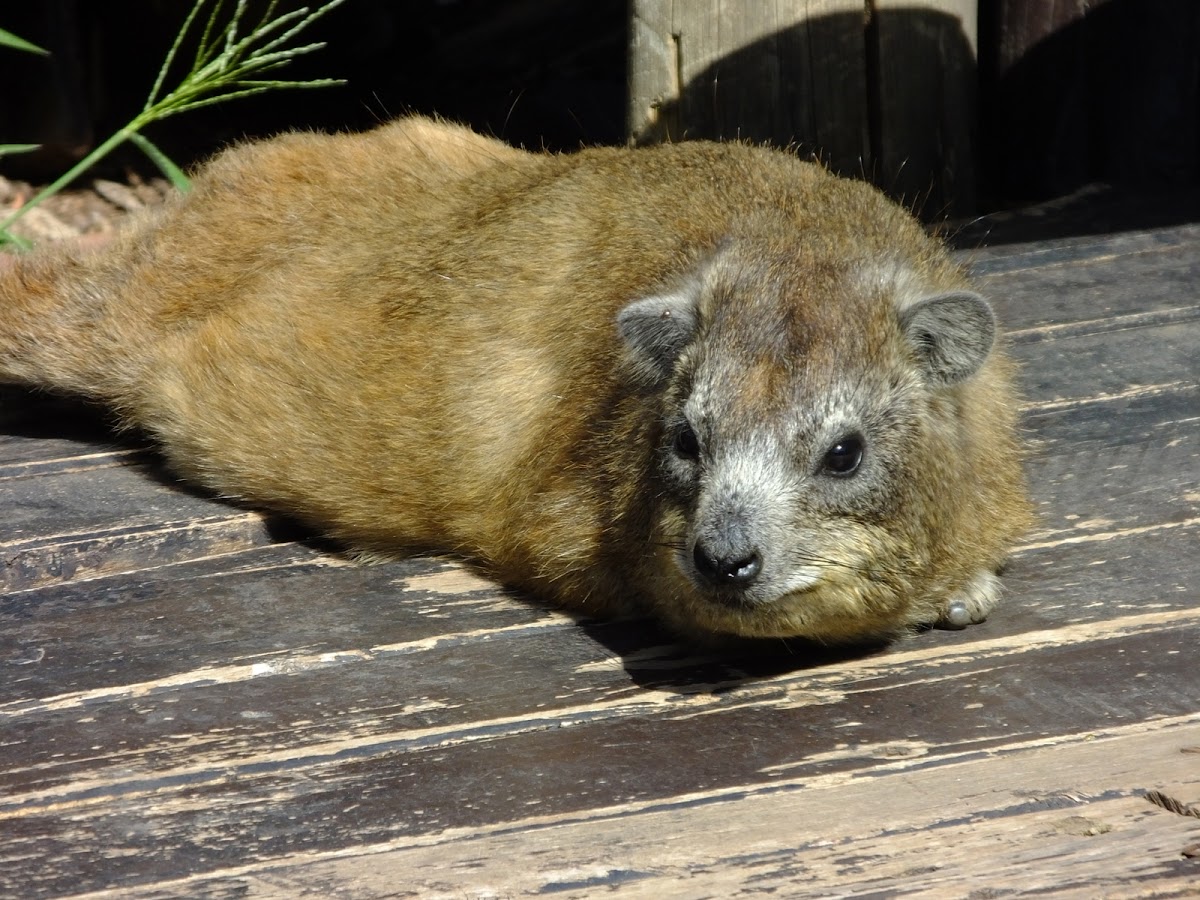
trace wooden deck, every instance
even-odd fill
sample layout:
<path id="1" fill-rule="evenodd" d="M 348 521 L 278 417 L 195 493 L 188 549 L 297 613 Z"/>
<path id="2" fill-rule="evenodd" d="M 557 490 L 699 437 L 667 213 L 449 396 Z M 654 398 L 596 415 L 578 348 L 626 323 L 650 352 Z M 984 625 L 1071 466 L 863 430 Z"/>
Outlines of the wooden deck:
<path id="1" fill-rule="evenodd" d="M 260 515 L 204 498 L 176 484 L 146 448 L 123 444 L 78 406 L 6 391 L 0 402 L 0 896 L 241 897 L 729 897 L 764 893 L 789 897 L 1195 896 L 1200 878 L 1200 225 L 981 251 L 972 257 L 1025 365 L 1031 478 L 1043 518 L 1010 565 L 1008 602 L 986 624 L 961 632 L 928 632 L 883 650 L 846 655 L 779 643 L 741 657 L 696 656 L 644 622 L 582 623 L 525 604 L 454 565 L 427 559 L 364 568 Z"/>

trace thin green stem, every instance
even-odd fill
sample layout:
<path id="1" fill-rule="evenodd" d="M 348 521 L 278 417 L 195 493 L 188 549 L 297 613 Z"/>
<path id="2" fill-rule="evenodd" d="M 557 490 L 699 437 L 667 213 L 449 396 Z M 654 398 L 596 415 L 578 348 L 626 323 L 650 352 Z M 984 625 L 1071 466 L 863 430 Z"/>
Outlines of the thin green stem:
<path id="1" fill-rule="evenodd" d="M 195 3 L 177 34 L 165 58 L 143 108 L 143 112 L 151 107 L 163 86 L 166 77 L 184 40 L 191 29 L 192 24 L 201 10 L 203 3 Z"/>
<path id="2" fill-rule="evenodd" d="M 38 205 L 59 192 L 102 158 L 128 139 L 128 129 L 121 129 L 99 145 L 52 183 L 41 190 L 19 209 L 0 222 L 0 232 L 4 232 L 30 209 Z"/>

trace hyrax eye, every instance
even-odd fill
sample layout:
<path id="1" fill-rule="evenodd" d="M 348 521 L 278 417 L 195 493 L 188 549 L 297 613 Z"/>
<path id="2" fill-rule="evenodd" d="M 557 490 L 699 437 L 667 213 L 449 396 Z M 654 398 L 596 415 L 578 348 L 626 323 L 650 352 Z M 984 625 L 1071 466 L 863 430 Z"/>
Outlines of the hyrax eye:
<path id="1" fill-rule="evenodd" d="M 672 445 L 675 453 L 684 458 L 691 460 L 698 459 L 700 452 L 699 440 L 692 427 L 687 422 L 683 422 L 676 428 Z"/>
<path id="2" fill-rule="evenodd" d="M 836 442 L 827 450 L 823 460 L 823 469 L 826 474 L 841 477 L 851 476 L 859 467 L 863 458 L 864 444 L 863 438 L 857 434 L 852 434 L 844 437 Z"/>

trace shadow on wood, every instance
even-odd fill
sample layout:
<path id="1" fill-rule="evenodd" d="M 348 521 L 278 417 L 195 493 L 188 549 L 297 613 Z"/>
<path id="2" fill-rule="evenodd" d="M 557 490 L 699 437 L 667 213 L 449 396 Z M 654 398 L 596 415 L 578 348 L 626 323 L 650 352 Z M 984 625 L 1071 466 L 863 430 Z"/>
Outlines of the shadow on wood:
<path id="1" fill-rule="evenodd" d="M 963 17 L 927 9 L 884 9 L 865 19 L 861 3 L 852 11 L 803 18 L 774 30 L 743 15 L 742 8 L 722 19 L 704 4 L 664 13 L 661 2 L 635 3 L 631 27 L 629 133 L 634 144 L 683 139 L 738 139 L 796 148 L 817 157 L 838 174 L 867 178 L 926 218 L 966 214 L 974 209 L 976 108 L 974 36 L 965 30 Z"/>
<path id="2" fill-rule="evenodd" d="M 988 174 L 980 190 L 993 207 L 1043 200 L 1076 191 L 1086 184 L 1098 182 L 1170 192 L 1200 186 L 1200 5 L 1169 0 L 1112 0 L 1102 3 L 1074 0 L 1052 4 L 1033 0 L 1005 0 L 981 5 L 980 38 L 984 110 L 981 170 Z"/>

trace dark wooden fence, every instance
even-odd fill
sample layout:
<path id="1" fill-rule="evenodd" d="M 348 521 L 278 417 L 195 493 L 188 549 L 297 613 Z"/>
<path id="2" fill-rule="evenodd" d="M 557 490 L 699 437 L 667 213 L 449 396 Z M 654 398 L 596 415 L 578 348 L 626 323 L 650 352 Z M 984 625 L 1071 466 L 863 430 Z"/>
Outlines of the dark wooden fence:
<path id="1" fill-rule="evenodd" d="M 351 0 L 320 26 L 327 49 L 303 61 L 297 75 L 346 77 L 344 89 L 228 104 L 156 129 L 158 142 L 186 160 L 230 139 L 292 127 L 360 128 L 407 111 L 438 112 L 527 146 L 566 150 L 588 143 L 710 137 L 769 141 L 817 155 L 838 172 L 870 179 L 933 219 L 1040 201 L 1101 181 L 1176 196 L 1200 185 L 1200 3 L 1182 0 L 718 0 L 409 0 Z M 11 87 L 0 104 L 0 142 L 46 141 L 42 178 L 137 111 L 182 12 L 178 4 L 150 4 L 140 0 L 45 0 L 36 4 L 0 4 L 0 25 L 57 50 L 51 61 L 0 51 L 0 77 Z M 0 162 L 4 175 L 37 158 L 9 157 Z"/>

